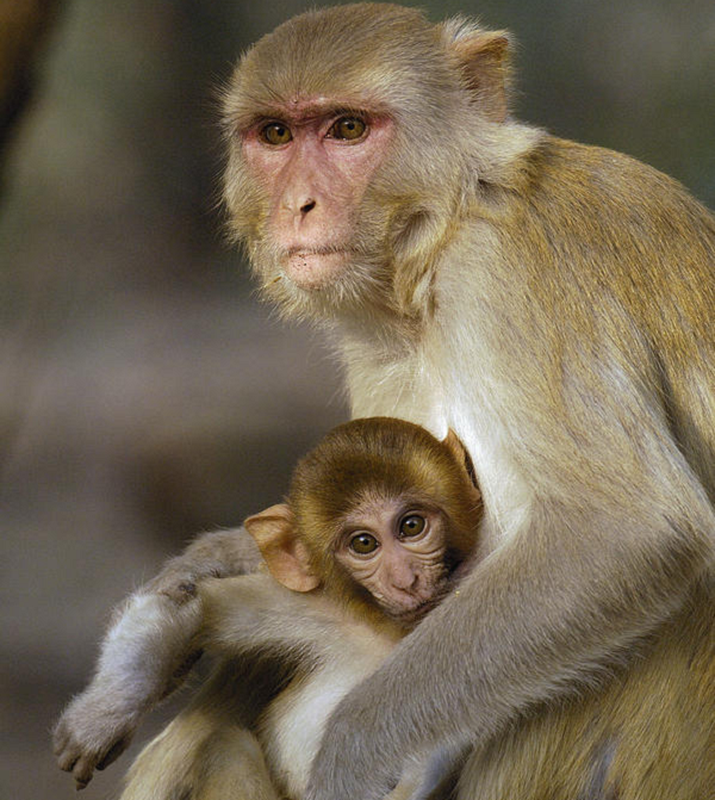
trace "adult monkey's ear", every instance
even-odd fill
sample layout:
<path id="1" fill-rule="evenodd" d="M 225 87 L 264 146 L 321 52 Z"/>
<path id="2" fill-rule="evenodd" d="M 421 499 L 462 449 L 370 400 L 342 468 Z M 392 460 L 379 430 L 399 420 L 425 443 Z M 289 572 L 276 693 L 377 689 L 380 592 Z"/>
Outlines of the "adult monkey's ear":
<path id="1" fill-rule="evenodd" d="M 261 512 L 246 519 L 243 524 L 255 541 L 272 576 L 285 587 L 294 591 L 307 592 L 317 587 L 320 582 L 318 577 L 314 575 L 310 563 L 309 553 L 303 542 L 297 536 L 293 514 L 289 506 L 284 503 L 272 506 Z"/>
<path id="2" fill-rule="evenodd" d="M 508 113 L 508 92 L 510 80 L 509 51 L 509 35 L 504 31 L 469 30 L 457 20 L 450 23 L 445 23 L 445 32 L 453 37 L 448 46 L 450 55 L 463 78 L 464 84 L 472 96 L 475 104 L 490 121 L 503 123 Z"/>

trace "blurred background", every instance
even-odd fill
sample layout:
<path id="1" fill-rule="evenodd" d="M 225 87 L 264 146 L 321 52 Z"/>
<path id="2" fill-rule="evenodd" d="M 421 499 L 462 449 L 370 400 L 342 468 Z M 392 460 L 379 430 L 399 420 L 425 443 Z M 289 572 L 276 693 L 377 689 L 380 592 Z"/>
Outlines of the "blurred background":
<path id="1" fill-rule="evenodd" d="M 322 342 L 307 330 L 279 324 L 255 299 L 241 257 L 224 245 L 216 201 L 221 162 L 214 93 L 242 49 L 279 22 L 313 4 L 290 0 L 250 3 L 220 0 L 0 0 L 0 649 L 0 797 L 4 800 L 57 800 L 74 797 L 73 781 L 54 766 L 48 732 L 65 702 L 87 682 L 110 609 L 198 531 L 239 524 L 246 515 L 280 499 L 295 459 L 347 413 L 336 366 Z M 711 207 L 715 206 L 715 7 L 710 0 L 621 0 L 616 5 L 593 0 L 446 0 L 422 3 L 435 19 L 458 12 L 479 16 L 485 26 L 511 29 L 519 40 L 517 114 L 564 136 L 623 150 L 675 176 Z M 85 789 L 83 800 L 114 797 L 130 758 L 126 755 Z M 160 714 L 140 732 L 143 741 L 160 725 Z"/>

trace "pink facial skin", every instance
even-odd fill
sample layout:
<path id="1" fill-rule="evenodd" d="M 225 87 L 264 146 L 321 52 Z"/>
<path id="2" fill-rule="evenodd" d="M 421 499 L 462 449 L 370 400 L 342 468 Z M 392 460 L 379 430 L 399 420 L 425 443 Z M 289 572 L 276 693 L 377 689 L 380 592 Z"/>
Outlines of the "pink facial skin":
<path id="1" fill-rule="evenodd" d="M 389 116 L 349 110 L 350 105 L 314 98 L 293 103 L 278 116 L 260 118 L 242 136 L 244 155 L 249 171 L 271 199 L 268 229 L 281 254 L 281 261 L 286 277 L 303 289 L 318 289 L 337 275 L 350 261 L 355 214 L 371 177 L 382 161 L 393 135 L 394 125 Z"/>

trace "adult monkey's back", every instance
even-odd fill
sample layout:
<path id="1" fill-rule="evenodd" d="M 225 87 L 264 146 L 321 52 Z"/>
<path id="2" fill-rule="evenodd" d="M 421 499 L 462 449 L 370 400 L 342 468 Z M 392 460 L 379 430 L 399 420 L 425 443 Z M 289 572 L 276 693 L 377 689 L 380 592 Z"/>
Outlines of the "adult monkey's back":
<path id="1" fill-rule="evenodd" d="M 407 755 L 445 740 L 474 743 L 459 796 L 484 800 L 702 800 L 715 784 L 715 635 L 714 631 L 715 491 L 715 224 L 711 215 L 672 180 L 622 155 L 555 139 L 509 118 L 505 92 L 507 37 L 458 21 L 432 26 L 418 11 L 386 5 L 356 5 L 311 12 L 286 23 L 246 53 L 226 94 L 225 129 L 230 149 L 225 196 L 236 238 L 244 241 L 266 296 L 286 312 L 325 324 L 344 359 L 354 416 L 394 415 L 423 424 L 441 437 L 452 427 L 471 453 L 486 503 L 483 559 L 456 595 L 434 611 L 376 675 L 349 696 L 335 714 L 314 767 L 312 799 L 376 798 L 385 793 Z"/>
<path id="2" fill-rule="evenodd" d="M 418 11 L 393 6 L 357 5 L 304 14 L 280 27 L 245 54 L 225 101 L 230 153 L 225 195 L 236 237 L 245 240 L 265 295 L 288 312 L 327 322 L 343 357 L 354 415 L 390 414 L 421 423 L 443 436 L 451 425 L 471 452 L 488 508 L 484 537 L 492 549 L 454 597 L 434 612 L 374 677 L 347 698 L 331 720 L 313 772 L 315 799 L 380 797 L 408 753 L 442 738 L 471 739 L 478 750 L 464 777 L 463 796 L 485 798 L 702 797 L 708 785 L 682 768 L 694 760 L 677 743 L 681 764 L 662 763 L 668 752 L 650 722 L 694 746 L 707 780 L 715 769 L 712 724 L 691 740 L 686 717 L 708 720 L 715 693 L 712 585 L 715 548 L 715 327 L 715 221 L 677 183 L 625 156 L 551 138 L 508 117 L 505 88 L 507 38 L 458 21 L 431 26 Z M 537 714 L 502 757 L 480 758 L 479 752 L 526 712 Z M 584 688 L 605 685 L 622 664 L 626 672 L 601 697 L 591 700 Z M 683 718 L 661 718 L 675 691 Z M 646 712 L 642 691 L 664 693 Z M 676 771 L 672 793 L 662 782 Z M 637 648 L 646 661 L 627 662 Z"/>

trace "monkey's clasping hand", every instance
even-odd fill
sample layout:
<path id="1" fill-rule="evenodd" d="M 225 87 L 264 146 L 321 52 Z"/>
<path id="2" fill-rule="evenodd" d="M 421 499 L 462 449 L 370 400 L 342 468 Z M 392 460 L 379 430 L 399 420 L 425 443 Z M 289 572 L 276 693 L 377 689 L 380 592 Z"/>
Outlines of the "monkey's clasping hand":
<path id="1" fill-rule="evenodd" d="M 104 640 L 95 676 L 87 689 L 72 700 L 63 713 L 53 731 L 54 751 L 61 769 L 73 774 L 79 790 L 90 782 L 95 768 L 101 770 L 113 762 L 127 747 L 144 716 L 179 685 L 200 653 L 193 644 L 193 637 L 199 625 L 201 611 L 199 602 L 193 595 L 181 605 L 167 595 L 137 593 L 124 605 Z"/>
<path id="2" fill-rule="evenodd" d="M 91 780 L 95 769 L 101 770 L 113 762 L 128 747 L 141 718 L 141 712 L 130 713 L 124 708 L 119 706 L 103 687 L 93 684 L 87 690 L 72 701 L 60 718 L 53 731 L 54 753 L 62 770 L 72 773 L 78 790 L 85 788 Z"/>

